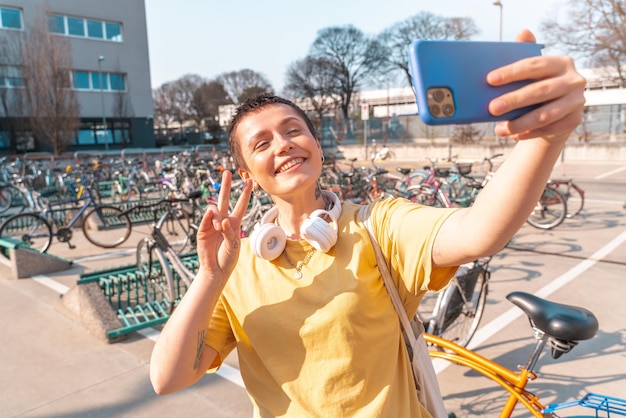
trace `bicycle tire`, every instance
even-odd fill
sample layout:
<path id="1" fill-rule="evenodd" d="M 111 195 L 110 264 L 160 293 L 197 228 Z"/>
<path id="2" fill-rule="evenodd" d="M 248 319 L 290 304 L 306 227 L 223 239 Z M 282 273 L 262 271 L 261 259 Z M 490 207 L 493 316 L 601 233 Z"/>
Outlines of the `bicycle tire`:
<path id="1" fill-rule="evenodd" d="M 538 229 L 548 230 L 554 228 L 563 222 L 567 214 L 567 205 L 565 196 L 555 188 L 546 186 L 541 197 L 527 220 L 527 223 Z"/>
<path id="2" fill-rule="evenodd" d="M 161 266 L 161 274 L 159 278 L 164 300 L 168 303 L 168 313 L 171 314 L 176 306 L 178 296 L 176 290 L 177 286 L 174 275 L 167 259 L 161 248 L 157 247 L 154 247 L 154 253 Z"/>
<path id="3" fill-rule="evenodd" d="M 7 211 L 12 206 L 13 200 L 13 194 L 10 188 L 11 187 L 2 186 L 4 187 L 0 187 L 0 213 L 3 213 Z"/>
<path id="4" fill-rule="evenodd" d="M 432 186 L 428 185 L 421 185 L 417 186 L 411 186 L 407 191 L 408 195 L 408 199 L 413 202 L 420 204 L 424 206 L 428 206 L 442 208 L 449 207 L 446 204 Z"/>
<path id="5" fill-rule="evenodd" d="M 464 276 L 460 277 L 445 290 L 449 294 L 444 296 L 444 302 L 445 306 L 436 335 L 446 339 L 464 347 L 468 344 L 478 328 L 481 319 L 484 312 L 488 290 L 488 278 L 489 272 L 481 267 L 474 267 L 467 272 Z"/>
<path id="6" fill-rule="evenodd" d="M 118 246 L 125 242 L 130 236 L 132 225 L 128 215 L 122 214 L 122 210 L 113 206 L 103 205 L 95 207 L 87 213 L 83 219 L 82 229 L 85 236 L 88 241 L 97 246 L 103 248 L 113 248 Z"/>
<path id="7" fill-rule="evenodd" d="M 156 271 L 154 265 L 156 261 L 155 256 L 153 250 L 153 245 L 150 238 L 144 238 L 139 241 L 137 245 L 136 252 L 136 260 L 137 270 L 143 273 L 146 279 L 151 279 Z"/>
<path id="8" fill-rule="evenodd" d="M 168 215 L 161 227 L 161 232 L 175 252 L 179 254 L 192 247 L 192 242 L 195 242 L 195 230 L 191 226 L 191 220 L 187 212 L 180 208 L 172 208 L 172 211 Z"/>
<path id="9" fill-rule="evenodd" d="M 0 238 L 8 238 L 22 242 L 44 254 L 49 248 L 51 244 L 53 235 L 51 226 L 49 222 L 37 214 L 31 213 L 21 213 L 9 217 L 4 221 L 0 227 Z M 8 254 L 3 255 L 8 256 Z"/>
<path id="10" fill-rule="evenodd" d="M 573 218 L 581 212 L 584 206 L 584 191 L 580 187 L 573 183 L 561 183 L 556 186 L 559 191 L 565 196 L 567 204 L 567 211 L 566 218 L 569 219 Z"/>

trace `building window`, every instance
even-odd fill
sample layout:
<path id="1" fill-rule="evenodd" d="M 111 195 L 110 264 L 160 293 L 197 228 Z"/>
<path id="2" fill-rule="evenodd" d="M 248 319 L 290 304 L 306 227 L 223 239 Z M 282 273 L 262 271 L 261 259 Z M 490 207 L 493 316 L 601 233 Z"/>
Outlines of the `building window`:
<path id="1" fill-rule="evenodd" d="M 10 148 L 10 138 L 7 132 L 4 131 L 0 131 L 0 149 L 6 149 Z"/>
<path id="2" fill-rule="evenodd" d="M 8 8 L 0 7 L 0 27 L 4 29 L 16 29 L 20 30 L 23 28 L 22 19 L 22 14 L 21 10 L 17 9 Z"/>
<path id="3" fill-rule="evenodd" d="M 87 90 L 91 89 L 91 87 L 89 83 L 89 72 L 81 71 L 75 71 L 73 74 L 73 88 L 76 89 Z"/>
<path id="4" fill-rule="evenodd" d="M 103 26 L 102 22 L 98 21 L 91 20 L 87 20 L 87 36 L 91 38 L 103 39 L 104 37 L 103 30 Z"/>
<path id="5" fill-rule="evenodd" d="M 79 18 L 67 17 L 67 24 L 68 34 L 74 36 L 84 37 L 85 35 L 84 24 L 84 20 Z"/>
<path id="6" fill-rule="evenodd" d="M 5 88 L 24 87 L 25 84 L 20 67 L 8 66 L 0 66 L 0 88 Z"/>
<path id="7" fill-rule="evenodd" d="M 130 143 L 130 123 L 124 120 L 116 121 L 107 121 L 107 130 L 103 129 L 102 121 L 98 120 L 83 120 L 80 124 L 78 135 L 75 141 L 75 145 L 89 146 L 94 145 L 104 145 L 106 141 L 109 144 L 126 144 Z"/>
<path id="8" fill-rule="evenodd" d="M 121 24 L 107 22 L 105 23 L 106 33 L 106 39 L 110 41 L 118 42 L 122 42 Z"/>
<path id="9" fill-rule="evenodd" d="M 72 85 L 74 89 L 99 91 L 101 90 L 118 92 L 126 90 L 125 85 L 125 75 L 120 73 L 115 73 L 79 71 L 72 71 Z M 101 79 L 103 87 L 101 89 Z"/>
<path id="10" fill-rule="evenodd" d="M 48 26 L 50 32 L 65 36 L 82 37 L 93 39 L 97 39 L 106 40 L 114 42 L 122 42 L 122 32 L 120 23 L 110 22 L 59 15 L 48 15 Z"/>
<path id="11" fill-rule="evenodd" d="M 110 85 L 110 90 L 115 91 L 125 91 L 124 75 L 120 74 L 111 73 L 110 75 L 109 73 Z"/>

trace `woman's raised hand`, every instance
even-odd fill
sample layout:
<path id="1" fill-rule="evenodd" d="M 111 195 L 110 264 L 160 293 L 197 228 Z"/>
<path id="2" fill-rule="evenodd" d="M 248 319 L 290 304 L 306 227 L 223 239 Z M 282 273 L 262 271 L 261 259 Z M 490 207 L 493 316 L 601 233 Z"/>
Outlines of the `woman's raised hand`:
<path id="1" fill-rule="evenodd" d="M 580 124 L 585 101 L 584 92 L 586 81 L 576 70 L 572 58 L 564 56 L 539 56 L 521 60 L 490 72 L 487 77 L 488 83 L 495 86 L 507 84 L 515 81 L 532 79 L 536 81 L 521 88 L 501 96 L 491 101 L 489 109 L 492 114 L 499 115 L 518 108 L 541 103 L 539 107 L 512 121 L 501 122 L 496 125 L 495 132 L 497 136 L 509 136 L 515 140 L 543 137 L 550 140 L 564 141 L 575 128 Z M 518 34 L 516 42 L 535 42 L 535 36 L 525 29 Z"/>
<path id="2" fill-rule="evenodd" d="M 232 179 L 232 173 L 224 169 L 217 205 L 209 205 L 204 215 L 197 234 L 197 250 L 201 271 L 214 277 L 221 277 L 225 280 L 231 273 L 238 259 L 241 241 L 240 230 L 242 219 L 246 212 L 250 200 L 252 189 L 252 181 L 248 179 L 244 180 L 243 189 L 232 212 L 228 213 L 229 207 Z"/>

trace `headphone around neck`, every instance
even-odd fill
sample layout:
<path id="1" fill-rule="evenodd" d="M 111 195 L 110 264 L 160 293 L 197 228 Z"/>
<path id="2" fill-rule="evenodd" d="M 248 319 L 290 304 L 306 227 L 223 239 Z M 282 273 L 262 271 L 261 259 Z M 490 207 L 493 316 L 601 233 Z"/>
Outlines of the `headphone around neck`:
<path id="1" fill-rule="evenodd" d="M 316 249 L 323 252 L 327 252 L 336 244 L 338 230 L 337 223 L 341 213 L 341 203 L 337 195 L 332 192 L 326 191 L 321 192 L 333 202 L 331 210 L 315 210 L 311 214 L 303 223 L 300 228 L 300 233 L 302 237 Z M 253 253 L 257 256 L 267 260 L 274 260 L 282 253 L 286 245 L 286 236 L 282 228 L 274 223 L 278 216 L 278 208 L 274 205 L 262 218 L 260 222 L 256 224 L 254 230 L 250 236 L 250 243 Z M 327 216 L 332 220 L 328 223 L 323 217 Z"/>

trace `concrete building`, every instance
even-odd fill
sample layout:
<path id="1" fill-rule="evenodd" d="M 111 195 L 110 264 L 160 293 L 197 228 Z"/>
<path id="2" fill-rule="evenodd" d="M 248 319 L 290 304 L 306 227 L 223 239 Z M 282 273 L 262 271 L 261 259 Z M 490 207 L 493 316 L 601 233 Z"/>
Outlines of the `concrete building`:
<path id="1" fill-rule="evenodd" d="M 90 150 L 117 150 L 130 147 L 154 147 L 153 112 L 145 6 L 144 0 L 110 0 L 103 2 L 76 0 L 0 0 L 0 41 L 6 45 L 19 38 L 24 40 L 37 22 L 45 24 L 49 33 L 67 40 L 71 57 L 71 68 L 69 72 L 69 86 L 76 95 L 80 110 L 80 129 L 69 151 Z M 28 151 L 50 151 L 40 145 L 26 127 L 16 133 L 7 129 L 7 117 L 16 117 L 15 109 L 9 106 L 0 106 L 0 154 L 9 154 Z M 18 54 L 12 57 L 0 53 L 0 94 L 0 99 L 23 93 L 25 89 L 22 64 Z M 27 113 L 21 116 L 26 121 Z"/>

